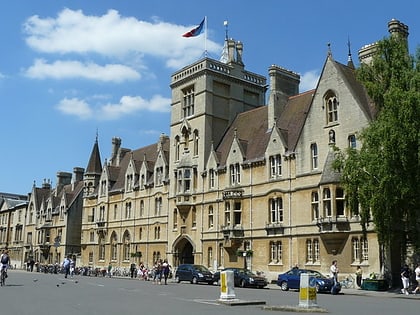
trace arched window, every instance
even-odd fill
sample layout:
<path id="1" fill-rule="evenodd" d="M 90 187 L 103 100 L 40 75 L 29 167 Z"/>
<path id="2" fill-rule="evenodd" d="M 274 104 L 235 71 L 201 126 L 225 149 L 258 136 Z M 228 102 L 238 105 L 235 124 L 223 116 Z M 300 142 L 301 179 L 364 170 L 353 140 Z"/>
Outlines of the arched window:
<path id="1" fill-rule="evenodd" d="M 105 259 L 105 240 L 103 236 L 100 236 L 98 241 L 99 243 L 99 260 L 104 261 Z"/>
<path id="2" fill-rule="evenodd" d="M 111 260 L 117 260 L 117 249 L 118 245 L 117 240 L 117 236 L 115 232 L 113 232 L 111 236 L 110 243 L 111 241 Z"/>
<path id="3" fill-rule="evenodd" d="M 123 259 L 127 261 L 130 260 L 130 235 L 128 231 L 125 231 L 123 238 Z"/>
<path id="4" fill-rule="evenodd" d="M 326 94 L 325 99 L 325 104 L 327 119 L 327 124 L 329 124 L 334 123 L 338 121 L 338 108 L 339 102 L 337 96 L 331 91 L 330 91 Z"/>

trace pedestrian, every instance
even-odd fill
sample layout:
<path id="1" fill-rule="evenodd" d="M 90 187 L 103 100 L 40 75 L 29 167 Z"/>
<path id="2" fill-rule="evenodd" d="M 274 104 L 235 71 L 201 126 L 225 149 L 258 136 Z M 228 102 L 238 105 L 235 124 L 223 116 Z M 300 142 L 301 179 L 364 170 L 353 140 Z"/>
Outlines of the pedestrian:
<path id="1" fill-rule="evenodd" d="M 75 271 L 75 262 L 71 257 L 70 259 L 70 277 L 73 278 Z"/>
<path id="2" fill-rule="evenodd" d="M 112 263 L 110 262 L 109 261 L 108 270 L 107 268 L 108 274 L 108 275 L 111 279 L 112 266 Z"/>
<path id="3" fill-rule="evenodd" d="M 333 294 L 337 294 L 339 290 L 338 289 L 339 285 L 338 278 L 338 272 L 339 272 L 337 264 L 337 260 L 333 260 L 331 265 L 330 268 L 330 277 L 331 277 L 333 281 L 333 285 L 331 289 L 331 293 Z"/>
<path id="4" fill-rule="evenodd" d="M 415 272 L 415 277 L 417 284 L 416 288 L 411 292 L 414 294 L 416 294 L 419 290 L 420 292 L 420 263 L 418 263 L 416 268 L 414 272 Z"/>
<path id="5" fill-rule="evenodd" d="M 136 277 L 136 265 L 135 263 L 131 263 L 130 268 L 130 275 L 132 279 Z"/>
<path id="6" fill-rule="evenodd" d="M 63 260 L 62 267 L 64 271 L 65 277 L 66 279 L 70 272 L 70 256 L 68 256 Z"/>
<path id="7" fill-rule="evenodd" d="M 361 288 L 362 282 L 362 278 L 363 272 L 360 266 L 357 266 L 356 273 L 356 282 L 358 287 Z"/>
<path id="8" fill-rule="evenodd" d="M 167 285 L 167 281 L 170 271 L 170 266 L 167 260 L 168 259 L 165 259 L 162 265 L 162 270 L 164 278 L 164 284 Z"/>
<path id="9" fill-rule="evenodd" d="M 409 295 L 409 291 L 408 290 L 409 286 L 410 270 L 407 264 L 404 264 L 404 265 L 401 270 L 401 278 L 403 287 L 401 291 L 404 294 Z"/>
<path id="10" fill-rule="evenodd" d="M 162 268 L 162 262 L 160 258 L 155 264 L 153 268 L 154 275 L 153 278 L 153 283 L 156 284 L 161 284 Z"/>

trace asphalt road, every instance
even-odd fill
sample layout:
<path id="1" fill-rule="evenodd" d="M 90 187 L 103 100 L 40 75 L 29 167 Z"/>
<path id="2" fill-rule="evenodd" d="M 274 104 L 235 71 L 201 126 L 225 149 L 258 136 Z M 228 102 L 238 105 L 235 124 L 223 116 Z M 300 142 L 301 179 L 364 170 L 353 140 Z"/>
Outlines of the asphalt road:
<path id="1" fill-rule="evenodd" d="M 220 296 L 219 286 L 203 284 L 194 285 L 184 282 L 178 284 L 170 281 L 167 285 L 157 285 L 148 281 L 114 278 L 76 276 L 72 279 L 65 279 L 63 275 L 34 273 L 11 270 L 5 286 L 0 288 L 0 304 L 1 314 L 13 315 L 40 314 L 46 315 L 53 314 L 65 315 L 84 314 L 92 315 L 97 314 L 105 315 L 110 314 L 128 315 L 133 314 L 169 314 L 173 315 L 190 314 L 210 315 L 223 313 L 227 315 L 268 314 L 275 312 L 282 314 L 297 314 L 292 311 L 272 311 L 264 309 L 261 305 L 251 305 L 231 306 L 218 303 Z M 420 299 L 420 295 L 407 298 L 401 295 L 385 292 L 362 292 L 355 290 L 344 290 L 342 294 L 334 296 L 329 294 L 317 294 L 317 303 L 319 307 L 326 310 L 330 314 L 350 315 L 359 314 L 369 314 L 394 315 L 399 313 L 410 314 L 418 314 Z M 235 288 L 236 298 L 242 301 L 265 301 L 267 306 L 281 307 L 298 305 L 298 292 L 291 291 L 283 292 L 274 285 L 270 285 L 267 289 L 259 289 Z"/>

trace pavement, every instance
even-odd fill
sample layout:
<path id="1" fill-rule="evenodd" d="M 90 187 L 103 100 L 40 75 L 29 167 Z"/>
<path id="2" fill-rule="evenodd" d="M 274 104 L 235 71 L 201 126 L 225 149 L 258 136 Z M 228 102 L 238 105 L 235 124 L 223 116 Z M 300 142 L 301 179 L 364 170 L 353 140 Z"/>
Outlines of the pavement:
<path id="1" fill-rule="evenodd" d="M 406 295 L 401 293 L 401 289 L 392 289 L 385 291 L 377 291 L 365 290 L 358 288 L 342 288 L 341 292 L 339 294 L 351 295 L 362 296 L 379 297 L 390 298 L 415 299 L 420 299 L 420 293 L 416 294 L 412 294 Z M 268 286 L 269 289 L 277 290 L 281 290 L 280 286 L 279 285 L 270 283 Z"/>

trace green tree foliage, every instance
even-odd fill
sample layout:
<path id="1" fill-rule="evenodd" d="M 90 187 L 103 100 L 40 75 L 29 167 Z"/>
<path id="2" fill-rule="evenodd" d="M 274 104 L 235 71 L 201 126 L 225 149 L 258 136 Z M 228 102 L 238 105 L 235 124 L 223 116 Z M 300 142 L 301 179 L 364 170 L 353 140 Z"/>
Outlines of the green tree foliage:
<path id="1" fill-rule="evenodd" d="M 387 246 L 392 242 L 399 241 L 402 257 L 406 257 L 406 247 L 409 243 L 416 250 L 420 249 L 420 49 L 414 57 L 409 55 L 406 40 L 398 36 L 392 36 L 379 42 L 371 64 L 362 64 L 357 71 L 357 77 L 364 85 L 378 110 L 377 118 L 361 133 L 362 148 L 359 150 L 349 149 L 345 152 L 338 151 L 335 167 L 341 171 L 343 183 L 346 191 L 348 205 L 353 212 L 360 215 L 362 225 L 365 229 L 369 223 L 373 222 L 380 244 Z"/>

